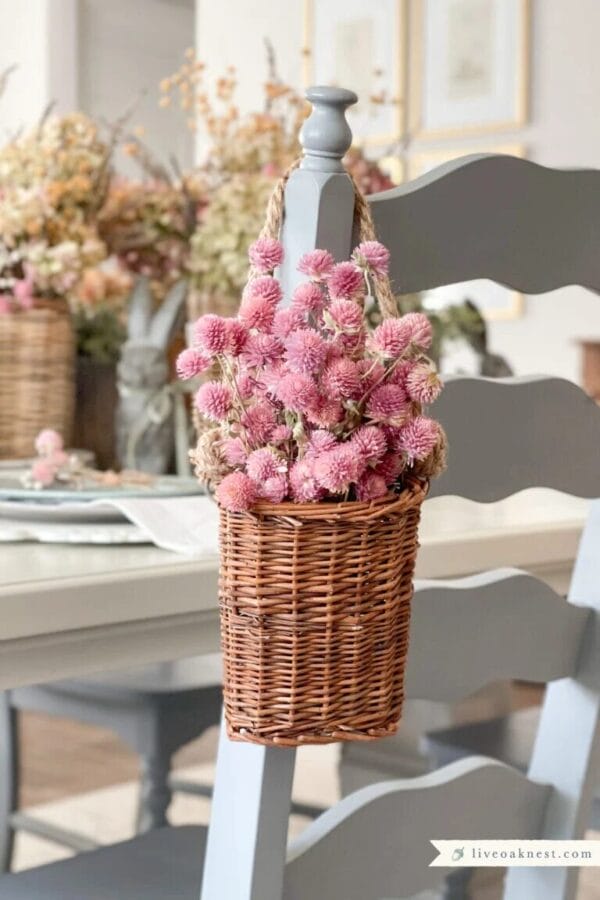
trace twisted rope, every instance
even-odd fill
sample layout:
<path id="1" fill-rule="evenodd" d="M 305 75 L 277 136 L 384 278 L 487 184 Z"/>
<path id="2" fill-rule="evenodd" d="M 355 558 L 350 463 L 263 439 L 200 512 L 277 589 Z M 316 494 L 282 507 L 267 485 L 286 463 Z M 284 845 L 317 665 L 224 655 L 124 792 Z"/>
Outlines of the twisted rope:
<path id="1" fill-rule="evenodd" d="M 301 160 L 299 159 L 292 163 L 277 183 L 268 202 L 265 214 L 265 221 L 260 233 L 260 237 L 279 238 L 284 214 L 285 190 L 290 176 L 300 165 Z M 370 206 L 354 178 L 347 173 L 352 182 L 354 191 L 354 228 L 361 241 L 372 241 L 377 240 L 376 233 Z M 398 316 L 398 309 L 388 276 L 376 276 L 374 279 L 380 310 L 383 318 L 389 318 Z M 248 278 L 249 280 L 257 274 L 254 268 L 250 267 Z"/>

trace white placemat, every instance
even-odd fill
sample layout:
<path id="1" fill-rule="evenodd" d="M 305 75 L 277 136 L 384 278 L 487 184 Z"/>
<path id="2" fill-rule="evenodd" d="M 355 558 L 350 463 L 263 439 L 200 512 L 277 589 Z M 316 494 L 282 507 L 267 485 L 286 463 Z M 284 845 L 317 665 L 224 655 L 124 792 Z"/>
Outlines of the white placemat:
<path id="1" fill-rule="evenodd" d="M 190 496 L 165 498 L 128 498 L 94 501 L 79 506 L 96 507 L 98 512 L 121 514 L 127 520 L 122 522 L 98 521 L 66 521 L 65 504 L 44 508 L 44 519 L 27 520 L 10 516 L 11 505 L 5 501 L 0 519 L 0 538 L 1 542 L 32 540 L 51 542 L 106 544 L 131 543 L 153 543 L 159 547 L 193 558 L 212 557 L 218 555 L 218 510 L 216 504 L 207 496 Z"/>

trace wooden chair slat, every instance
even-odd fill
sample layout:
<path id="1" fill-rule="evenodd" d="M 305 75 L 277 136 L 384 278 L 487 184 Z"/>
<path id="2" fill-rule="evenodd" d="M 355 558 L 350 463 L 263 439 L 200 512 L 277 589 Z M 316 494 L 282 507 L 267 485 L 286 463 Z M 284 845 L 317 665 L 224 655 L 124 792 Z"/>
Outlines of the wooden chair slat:
<path id="1" fill-rule="evenodd" d="M 432 409 L 432 414 L 443 423 L 448 435 L 449 463 L 447 471 L 431 485 L 431 496 L 456 495 L 479 501 L 496 501 L 528 487 L 540 486 L 552 488 L 577 496 L 592 498 L 600 496 L 600 467 L 595 453 L 589 450 L 600 446 L 600 409 L 581 389 L 567 380 L 537 376 L 494 380 L 461 376 L 448 379 L 445 389 Z"/>
<path id="2" fill-rule="evenodd" d="M 408 698 L 447 702 L 456 702 L 492 682 L 512 678 L 544 683 L 574 675 L 581 644 L 591 610 L 568 603 L 543 582 L 530 575 L 515 569 L 500 569 L 495 571 L 452 581 L 416 581 L 405 687 Z"/>
<path id="3" fill-rule="evenodd" d="M 481 757 L 472 757 L 414 779 L 379 783 L 365 788 L 347 797 L 309 826 L 291 845 L 288 852 L 283 895 L 286 900 L 304 900 L 308 897 L 326 897 L 330 900 L 377 900 L 398 895 L 400 885 L 403 896 L 411 896 L 421 890 L 437 887 L 449 870 L 427 867 L 436 854 L 430 842 L 435 838 L 452 839 L 474 835 L 482 839 L 504 838 L 523 839 L 534 837 L 550 788 L 529 781 L 514 769 Z M 493 800 L 493 816 L 489 812 L 491 796 Z"/>
<path id="4" fill-rule="evenodd" d="M 600 241 L 600 172 L 589 170 L 554 170 L 526 160 L 502 155 L 484 154 L 464 157 L 445 164 L 405 185 L 369 198 L 379 238 L 391 251 L 391 273 L 394 286 L 399 293 L 408 293 L 479 278 L 487 278 L 526 293 L 540 293 L 571 284 L 578 284 L 600 292 L 600 257 L 597 251 Z"/>

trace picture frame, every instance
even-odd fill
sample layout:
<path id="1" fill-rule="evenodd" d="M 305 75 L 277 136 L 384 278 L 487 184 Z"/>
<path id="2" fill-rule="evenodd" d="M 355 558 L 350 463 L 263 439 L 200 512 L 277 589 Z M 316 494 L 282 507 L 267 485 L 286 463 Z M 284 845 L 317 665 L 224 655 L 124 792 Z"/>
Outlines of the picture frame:
<path id="1" fill-rule="evenodd" d="M 438 287 L 423 293 L 424 305 L 430 309 L 438 309 L 468 297 L 476 303 L 486 321 L 506 321 L 522 317 L 524 310 L 524 298 L 523 294 L 487 279 L 476 280 Z M 527 149 L 523 144 L 510 142 L 505 144 L 477 146 L 463 146 L 417 152 L 411 155 L 408 159 L 406 168 L 408 180 L 412 181 L 442 164 L 461 157 L 476 154 L 504 154 L 523 158 L 527 158 Z"/>
<path id="2" fill-rule="evenodd" d="M 406 129 L 405 75 L 407 43 L 407 0 L 370 0 L 369 5 L 362 0 L 304 0 L 304 60 L 303 73 L 305 86 L 316 84 L 338 85 L 356 91 L 360 102 L 348 110 L 347 116 L 357 144 L 364 146 L 390 146 L 402 139 Z"/>
<path id="3" fill-rule="evenodd" d="M 528 113 L 530 19 L 530 0 L 411 0 L 409 9 L 410 27 L 410 72 L 409 129 L 413 139 L 426 140 L 470 134 L 517 129 L 526 124 Z"/>

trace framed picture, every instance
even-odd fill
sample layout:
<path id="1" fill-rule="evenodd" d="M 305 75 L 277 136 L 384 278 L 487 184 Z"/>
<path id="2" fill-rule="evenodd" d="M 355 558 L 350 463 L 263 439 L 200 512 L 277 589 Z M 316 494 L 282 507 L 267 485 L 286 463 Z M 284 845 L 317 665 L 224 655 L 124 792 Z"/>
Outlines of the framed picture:
<path id="1" fill-rule="evenodd" d="M 317 84 L 334 85 L 355 90 L 360 101 L 348 110 L 348 119 L 357 144 L 387 145 L 397 142 L 403 136 L 405 120 L 404 75 L 406 52 L 406 0 L 326 0 L 305 0 L 304 77 L 305 85 Z"/>
<path id="2" fill-rule="evenodd" d="M 410 130 L 413 138 L 426 139 L 470 133 L 520 128 L 527 120 L 529 35 L 530 8 L 528 0 L 410 0 Z"/>
<path id="3" fill-rule="evenodd" d="M 423 299 L 425 307 L 434 310 L 456 303 L 468 298 L 475 302 L 485 319 L 489 321 L 507 320 L 517 318 L 523 314 L 524 298 L 521 293 L 486 279 L 479 279 L 472 281 L 446 285 L 424 292 Z M 527 154 L 524 145 L 516 143 L 508 143 L 499 145 L 474 147 L 465 146 L 457 148 L 426 151 L 412 155 L 408 160 L 407 171 L 409 180 L 413 180 L 446 162 L 464 156 L 483 153 L 504 154 L 525 158 Z"/>

